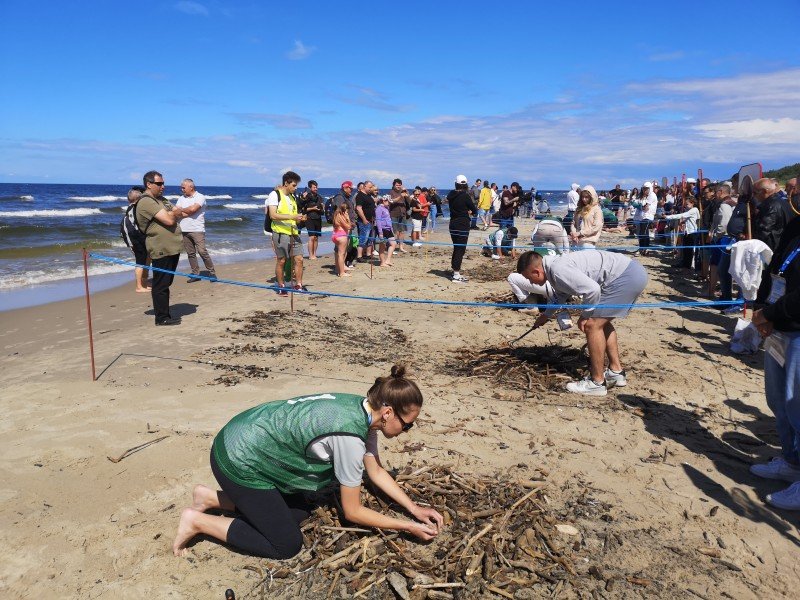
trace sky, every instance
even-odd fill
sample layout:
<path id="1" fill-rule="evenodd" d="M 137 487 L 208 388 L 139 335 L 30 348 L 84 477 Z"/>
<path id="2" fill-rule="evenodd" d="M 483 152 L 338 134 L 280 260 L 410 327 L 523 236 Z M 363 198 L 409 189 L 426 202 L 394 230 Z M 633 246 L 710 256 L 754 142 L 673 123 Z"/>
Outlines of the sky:
<path id="1" fill-rule="evenodd" d="M 792 0 L 738 1 L 586 2 L 406 0 L 402 2 L 209 0 L 0 0 L 0 22 L 5 23 L 0 54 L 0 182 L 130 184 L 151 168 L 162 172 L 169 184 L 190 176 L 199 186 L 273 186 L 289 168 L 325 187 L 337 187 L 344 180 L 372 180 L 385 189 L 397 175 L 408 184 L 449 186 L 458 174 L 541 189 L 565 189 L 573 182 L 604 188 L 619 183 L 631 187 L 646 179 L 697 174 L 698 167 L 713 179 L 727 179 L 742 165 L 759 161 L 765 170 L 800 161 L 800 1 Z"/>

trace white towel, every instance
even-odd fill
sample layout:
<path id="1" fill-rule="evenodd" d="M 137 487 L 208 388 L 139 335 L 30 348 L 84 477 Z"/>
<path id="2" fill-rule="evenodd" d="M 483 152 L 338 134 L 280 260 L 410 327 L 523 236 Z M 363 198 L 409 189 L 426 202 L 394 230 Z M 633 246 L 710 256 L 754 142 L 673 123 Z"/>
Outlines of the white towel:
<path id="1" fill-rule="evenodd" d="M 761 281 L 763 267 L 770 264 L 773 253 L 763 241 L 753 239 L 740 241 L 732 245 L 729 272 L 741 289 L 745 300 L 750 301 L 755 300 Z"/>

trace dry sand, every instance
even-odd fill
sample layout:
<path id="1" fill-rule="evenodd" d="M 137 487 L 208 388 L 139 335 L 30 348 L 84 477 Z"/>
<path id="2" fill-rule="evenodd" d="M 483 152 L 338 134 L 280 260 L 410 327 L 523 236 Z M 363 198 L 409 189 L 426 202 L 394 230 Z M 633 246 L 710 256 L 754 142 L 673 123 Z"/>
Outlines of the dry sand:
<path id="1" fill-rule="evenodd" d="M 580 530 L 581 578 L 593 564 L 619 579 L 612 593 L 596 585 L 598 596 L 734 598 L 795 597 L 800 586 L 798 515 L 765 507 L 764 495 L 783 486 L 749 476 L 748 466 L 776 455 L 776 434 L 764 399 L 762 357 L 735 357 L 726 350 L 734 319 L 707 308 L 638 309 L 617 324 L 630 384 L 602 398 L 580 397 L 557 391 L 525 391 L 490 379 L 455 374 L 456 351 L 490 347 L 525 332 L 534 316 L 498 309 L 395 304 L 296 295 L 293 315 L 288 300 L 264 290 L 176 280 L 171 301 L 184 323 L 177 327 L 154 328 L 149 295 L 133 293 L 133 285 L 95 294 L 92 301 L 99 380 L 91 382 L 83 299 L 2 313 L 2 463 L 0 491 L 5 557 L 0 568 L 0 590 L 11 597 L 42 598 L 220 598 L 229 586 L 240 597 L 261 597 L 255 568 L 270 562 L 239 554 L 206 539 L 194 544 L 189 558 L 173 558 L 170 548 L 181 508 L 188 504 L 193 482 L 214 485 L 207 458 L 212 438 L 231 416 L 256 403 L 319 391 L 362 392 L 396 360 L 410 363 L 427 398 L 421 421 L 408 436 L 383 444 L 382 458 L 390 467 L 448 462 L 465 472 L 548 472 L 548 501 Z M 469 301 L 508 291 L 506 283 L 480 274 L 510 272 L 511 262 L 494 265 L 470 248 L 463 271 L 479 276 L 465 286 L 448 281 L 449 251 L 441 248 L 396 258 L 394 269 L 376 269 L 370 281 L 368 265 L 360 265 L 351 279 L 334 278 L 330 258 L 306 262 L 310 289 L 350 293 Z M 700 289 L 657 258 L 642 258 L 652 278 L 641 301 L 695 300 Z M 583 335 L 551 325 L 521 342 L 526 347 L 553 345 L 581 348 Z M 272 274 L 272 262 L 227 265 L 222 277 L 259 283 Z M 165 435 L 169 437 L 115 463 L 106 458 Z M 628 582 L 626 576 L 649 580 L 647 587 Z M 566 585 L 561 597 L 576 597 L 579 593 Z M 265 597 L 277 597 L 281 587 L 275 583 Z M 623 236 L 606 236 L 606 243 L 619 243 Z"/>

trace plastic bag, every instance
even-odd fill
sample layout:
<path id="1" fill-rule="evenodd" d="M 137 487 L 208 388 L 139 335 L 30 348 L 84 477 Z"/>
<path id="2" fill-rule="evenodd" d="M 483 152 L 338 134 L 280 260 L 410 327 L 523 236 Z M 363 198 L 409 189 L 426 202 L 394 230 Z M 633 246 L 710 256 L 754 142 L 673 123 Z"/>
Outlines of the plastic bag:
<path id="1" fill-rule="evenodd" d="M 758 351 L 762 338 L 756 327 L 749 321 L 738 317 L 731 341 L 730 348 L 733 353 L 738 354 L 752 354 Z"/>

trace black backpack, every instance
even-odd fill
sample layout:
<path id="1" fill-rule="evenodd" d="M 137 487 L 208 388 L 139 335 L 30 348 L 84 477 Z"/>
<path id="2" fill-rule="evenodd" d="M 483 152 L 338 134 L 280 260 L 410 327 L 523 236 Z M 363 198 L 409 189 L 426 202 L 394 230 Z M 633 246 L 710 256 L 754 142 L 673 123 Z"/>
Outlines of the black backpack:
<path id="1" fill-rule="evenodd" d="M 136 214 L 137 202 L 126 208 L 125 213 L 120 224 L 120 235 L 130 249 L 145 247 L 146 233 L 149 223 L 143 232 L 139 228 L 136 219 Z"/>

